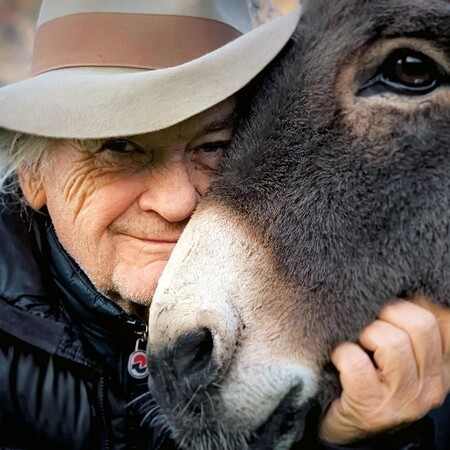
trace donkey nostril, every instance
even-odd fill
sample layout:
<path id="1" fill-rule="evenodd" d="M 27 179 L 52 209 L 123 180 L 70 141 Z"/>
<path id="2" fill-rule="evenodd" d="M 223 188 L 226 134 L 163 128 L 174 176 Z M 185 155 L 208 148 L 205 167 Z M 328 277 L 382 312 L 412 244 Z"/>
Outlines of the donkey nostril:
<path id="1" fill-rule="evenodd" d="M 207 379 L 213 368 L 213 360 L 212 355 L 214 346 L 212 334 L 208 329 L 204 329 L 195 332 L 189 333 L 179 338 L 175 346 L 173 354 L 173 363 L 179 379 L 185 379 L 191 388 L 196 388 L 204 383 Z"/>

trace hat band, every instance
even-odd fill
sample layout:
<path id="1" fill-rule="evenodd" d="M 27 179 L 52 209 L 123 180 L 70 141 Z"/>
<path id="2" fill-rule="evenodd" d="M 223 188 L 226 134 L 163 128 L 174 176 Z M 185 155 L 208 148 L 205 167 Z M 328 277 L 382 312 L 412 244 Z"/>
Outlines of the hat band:
<path id="1" fill-rule="evenodd" d="M 112 13 L 81 13 L 58 18 L 42 24 L 37 31 L 35 40 L 31 70 L 32 75 L 60 68 L 86 66 L 103 66 L 154 69 L 173 67 L 198 58 L 219 48 L 240 36 L 241 32 L 229 25 L 213 19 L 186 16 Z"/>

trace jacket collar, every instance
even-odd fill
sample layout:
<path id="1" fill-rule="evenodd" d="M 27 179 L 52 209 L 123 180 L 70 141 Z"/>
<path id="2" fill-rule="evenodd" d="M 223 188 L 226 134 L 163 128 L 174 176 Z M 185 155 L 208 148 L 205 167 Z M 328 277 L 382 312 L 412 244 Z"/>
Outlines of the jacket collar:
<path id="1" fill-rule="evenodd" d="M 58 240 L 46 208 L 38 213 L 25 213 L 22 207 L 8 198 L 0 198 L 0 234 L 3 238 L 3 250 L 0 255 L 0 297 L 7 302 L 0 302 L 15 316 L 19 315 L 19 325 L 9 326 L 5 315 L 3 321 L 9 332 L 19 338 L 53 353 L 91 365 L 85 355 L 90 353 L 75 343 L 82 342 L 90 342 L 85 347 L 92 347 L 103 356 L 109 367 L 118 367 L 117 357 L 123 352 L 125 357 L 134 349 L 136 340 L 146 329 L 144 322 L 137 316 L 127 314 L 117 305 L 97 291 L 81 269 L 62 247 Z M 46 334 L 40 333 L 38 340 L 30 330 L 38 330 L 44 325 L 49 327 Z M 26 326 L 28 321 L 38 321 L 34 325 Z M 93 361 L 100 358 L 93 356 Z"/>

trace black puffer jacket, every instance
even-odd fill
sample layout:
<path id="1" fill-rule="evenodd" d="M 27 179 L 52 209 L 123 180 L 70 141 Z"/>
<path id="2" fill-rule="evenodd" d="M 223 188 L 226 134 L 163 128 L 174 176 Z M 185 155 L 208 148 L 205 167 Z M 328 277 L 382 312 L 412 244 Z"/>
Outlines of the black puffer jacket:
<path id="1" fill-rule="evenodd" d="M 150 400 L 145 379 L 134 379 L 128 372 L 128 359 L 145 330 L 145 325 L 139 317 L 129 315 L 95 290 L 84 274 L 59 244 L 47 214 L 34 214 L 32 220 L 21 214 L 19 208 L 6 203 L 6 207 L 0 207 L 0 234 L 2 241 L 0 252 L 0 449 L 101 449 L 176 450 L 174 445 L 159 427 L 150 426 L 153 416 L 141 423 L 147 409 L 139 410 L 143 404 L 150 405 Z M 431 421 L 425 420 L 396 435 L 382 438 L 361 447 L 369 450 L 374 448 L 398 450 L 430 450 L 434 448 Z M 296 448 L 304 450 L 337 450 L 341 448 L 318 442 L 314 433 L 310 433 Z M 440 427 L 439 450 L 446 450 L 450 431 L 445 425 L 449 417 L 438 412 L 434 422 L 444 424 Z M 129 404 L 141 396 L 142 400 Z"/>
<path id="2" fill-rule="evenodd" d="M 159 429 L 149 427 L 150 416 L 141 427 L 142 416 L 138 412 L 140 402 L 130 405 L 131 401 L 147 392 L 146 379 L 134 379 L 128 372 L 128 359 L 146 328 L 140 317 L 131 316 L 96 291 L 78 267 L 60 246 L 49 220 L 45 215 L 35 214 L 33 221 L 24 220 L 17 208 L 7 205 L 0 214 L 0 235 L 2 240 L 0 256 L 0 448 L 41 449 L 146 449 L 173 448 Z M 143 401 L 150 401 L 148 394 L 143 396 Z"/>

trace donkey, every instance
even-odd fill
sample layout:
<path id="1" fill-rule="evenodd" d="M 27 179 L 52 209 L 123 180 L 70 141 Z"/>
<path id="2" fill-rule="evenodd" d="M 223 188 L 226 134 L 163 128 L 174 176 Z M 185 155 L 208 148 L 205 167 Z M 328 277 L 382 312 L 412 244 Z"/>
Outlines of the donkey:
<path id="1" fill-rule="evenodd" d="M 356 339 L 360 331 L 375 318 L 382 306 L 397 298 L 409 298 L 418 292 L 440 305 L 450 305 L 450 2 L 446 0 L 304 0 L 301 20 L 292 41 L 256 84 L 254 101 L 224 162 L 221 172 L 187 227 L 161 279 L 150 312 L 149 385 L 161 409 L 161 420 L 166 422 L 183 448 L 244 450 L 248 448 L 287 449 L 303 435 L 306 414 L 315 402 L 323 409 L 339 394 L 339 382 L 330 365 L 330 353 L 340 341 Z"/>

